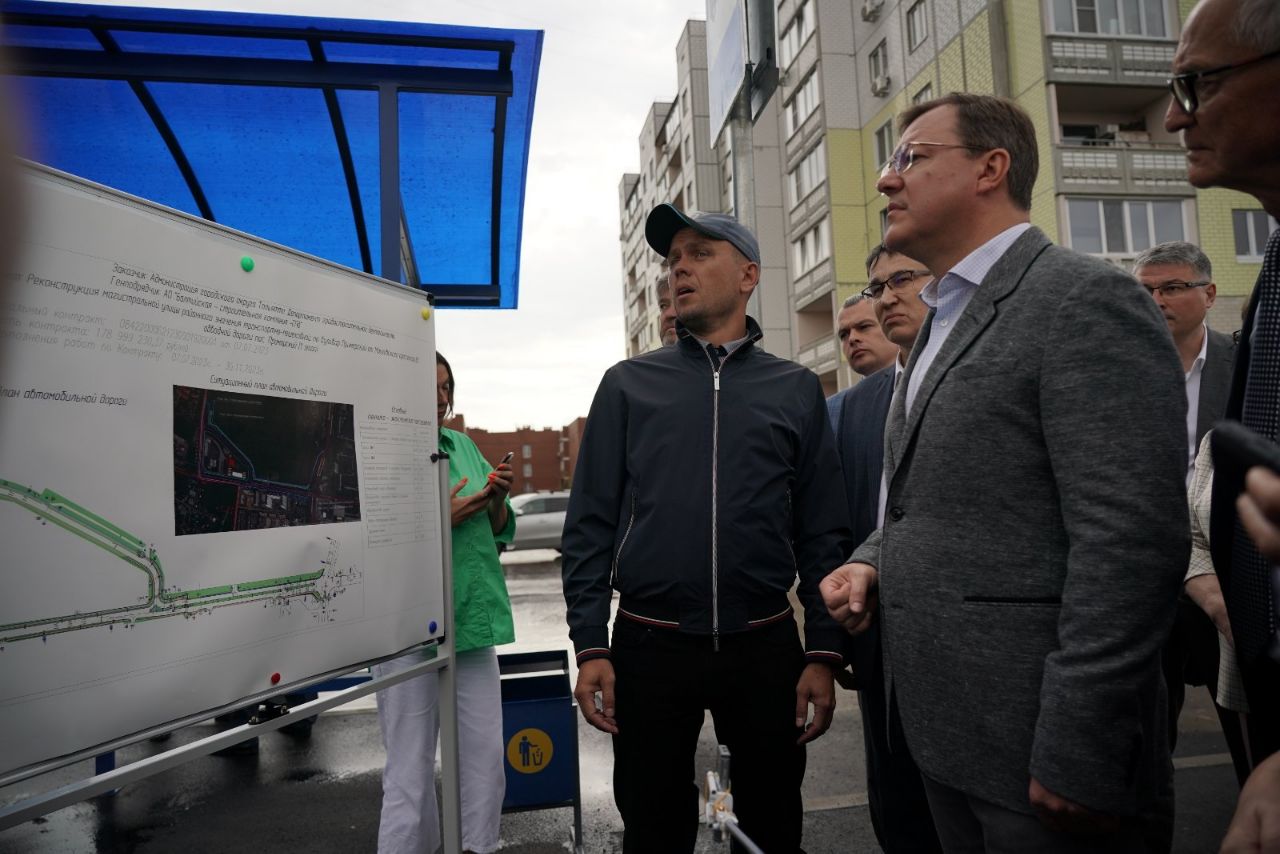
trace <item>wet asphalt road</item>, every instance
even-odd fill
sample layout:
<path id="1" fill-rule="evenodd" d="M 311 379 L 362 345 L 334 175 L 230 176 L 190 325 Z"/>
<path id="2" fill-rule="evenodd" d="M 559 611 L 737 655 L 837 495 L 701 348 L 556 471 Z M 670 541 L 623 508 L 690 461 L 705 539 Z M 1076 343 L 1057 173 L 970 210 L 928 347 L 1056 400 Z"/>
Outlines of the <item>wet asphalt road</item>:
<path id="1" fill-rule="evenodd" d="M 371 698 L 322 716 L 307 740 L 276 732 L 261 737 L 257 754 L 235 757 L 207 756 L 126 787 L 114 796 L 84 802 L 0 833 L 0 854 L 35 852 L 127 852 L 191 854 L 245 852 L 355 852 L 375 850 L 383 753 Z M 811 747 L 805 785 L 805 848 L 810 852 L 878 852 L 867 813 L 860 716 L 854 695 L 841 691 L 833 728 Z M 1237 787 L 1206 691 L 1189 688 L 1177 758 L 1177 853 L 1215 851 L 1234 805 Z M 504 555 L 519 641 L 500 652 L 568 648 L 555 553 L 529 552 Z M 621 824 L 611 800 L 611 753 L 607 737 L 579 722 L 585 852 L 612 854 L 621 850 Z M 559 809 L 505 815 L 502 823 L 503 850 L 515 854 L 550 854 L 567 850 L 572 828 L 571 810 Z M 0 791 L 0 803 L 7 804 L 91 775 L 92 763 L 86 762 Z M 699 746 L 698 772 L 714 767 L 715 746 L 708 719 Z M 145 742 L 119 752 L 121 765 L 168 747 Z M 185 743 L 209 735 L 212 723 L 179 730 L 169 744 Z M 702 830 L 698 854 L 728 849 Z"/>

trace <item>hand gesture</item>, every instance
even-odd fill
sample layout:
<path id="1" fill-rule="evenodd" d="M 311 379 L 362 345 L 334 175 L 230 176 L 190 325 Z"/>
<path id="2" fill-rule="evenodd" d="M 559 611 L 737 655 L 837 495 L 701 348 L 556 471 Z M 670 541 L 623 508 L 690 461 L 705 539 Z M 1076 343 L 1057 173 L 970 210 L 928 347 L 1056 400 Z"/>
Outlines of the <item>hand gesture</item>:
<path id="1" fill-rule="evenodd" d="M 830 573 L 820 584 L 820 592 L 830 615 L 850 633 L 855 635 L 864 631 L 871 625 L 878 602 L 878 570 L 869 564 L 855 562 L 843 565 Z"/>
<path id="2" fill-rule="evenodd" d="M 451 489 L 451 526 L 456 527 L 479 512 L 484 510 L 489 500 L 489 486 L 472 495 L 460 498 L 458 494 L 468 482 L 468 478 L 464 477 Z"/>

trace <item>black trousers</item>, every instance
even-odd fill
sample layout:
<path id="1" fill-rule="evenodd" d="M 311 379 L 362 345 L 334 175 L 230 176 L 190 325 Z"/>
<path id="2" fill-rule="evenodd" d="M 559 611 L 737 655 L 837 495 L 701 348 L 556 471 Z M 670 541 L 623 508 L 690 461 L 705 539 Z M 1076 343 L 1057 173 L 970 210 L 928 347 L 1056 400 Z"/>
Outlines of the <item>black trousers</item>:
<path id="1" fill-rule="evenodd" d="M 866 656 L 869 673 L 860 674 L 859 706 L 862 713 L 868 787 L 869 810 L 876 839 L 886 854 L 939 854 L 942 850 L 934 824 L 921 773 L 908 749 L 896 705 L 891 709 L 885 694 L 882 651 L 878 646 L 873 656 Z"/>
<path id="2" fill-rule="evenodd" d="M 805 750 L 795 743 L 803 731 L 796 727 L 796 684 L 806 663 L 794 621 L 787 620 L 752 631 L 721 636 L 717 652 L 711 638 L 642 624 L 620 616 L 615 623 L 611 655 L 616 675 L 616 716 L 619 732 L 613 739 L 615 799 L 624 823 L 623 854 L 676 854 L 693 851 L 698 827 L 698 790 L 708 768 L 694 768 L 696 745 L 706 709 L 711 712 L 718 741 L 730 748 L 732 804 L 742 830 L 768 854 L 796 854 L 800 849 L 803 818 L 800 790 L 805 768 Z"/>

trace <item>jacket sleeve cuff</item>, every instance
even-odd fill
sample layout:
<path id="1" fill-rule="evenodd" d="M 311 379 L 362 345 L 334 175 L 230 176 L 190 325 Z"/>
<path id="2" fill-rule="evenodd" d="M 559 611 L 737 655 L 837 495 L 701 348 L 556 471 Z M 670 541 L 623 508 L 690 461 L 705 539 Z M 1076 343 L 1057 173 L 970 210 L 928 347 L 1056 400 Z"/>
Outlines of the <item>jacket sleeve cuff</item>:
<path id="1" fill-rule="evenodd" d="M 817 662 L 828 663 L 835 667 L 842 667 L 845 661 L 844 653 L 848 636 L 840 626 L 824 627 L 806 626 L 805 658 L 810 663 Z"/>
<path id="2" fill-rule="evenodd" d="M 609 658 L 608 629 L 604 626 L 585 628 L 572 632 L 572 636 L 577 662 L 580 664 L 586 661 L 601 658 Z"/>

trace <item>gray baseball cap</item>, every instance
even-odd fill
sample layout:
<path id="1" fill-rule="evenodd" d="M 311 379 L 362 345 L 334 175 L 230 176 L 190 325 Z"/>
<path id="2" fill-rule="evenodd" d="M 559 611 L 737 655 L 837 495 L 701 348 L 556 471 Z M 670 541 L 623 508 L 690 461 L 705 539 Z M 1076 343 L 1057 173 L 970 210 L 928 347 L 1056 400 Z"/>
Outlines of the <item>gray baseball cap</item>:
<path id="1" fill-rule="evenodd" d="M 755 235 L 729 214 L 692 211 L 685 214 L 670 204 L 663 203 L 654 208 L 648 215 L 645 226 L 646 241 L 659 254 L 666 258 L 675 234 L 682 229 L 689 228 L 714 239 L 728 241 L 751 261 L 760 264 L 759 246 Z"/>

